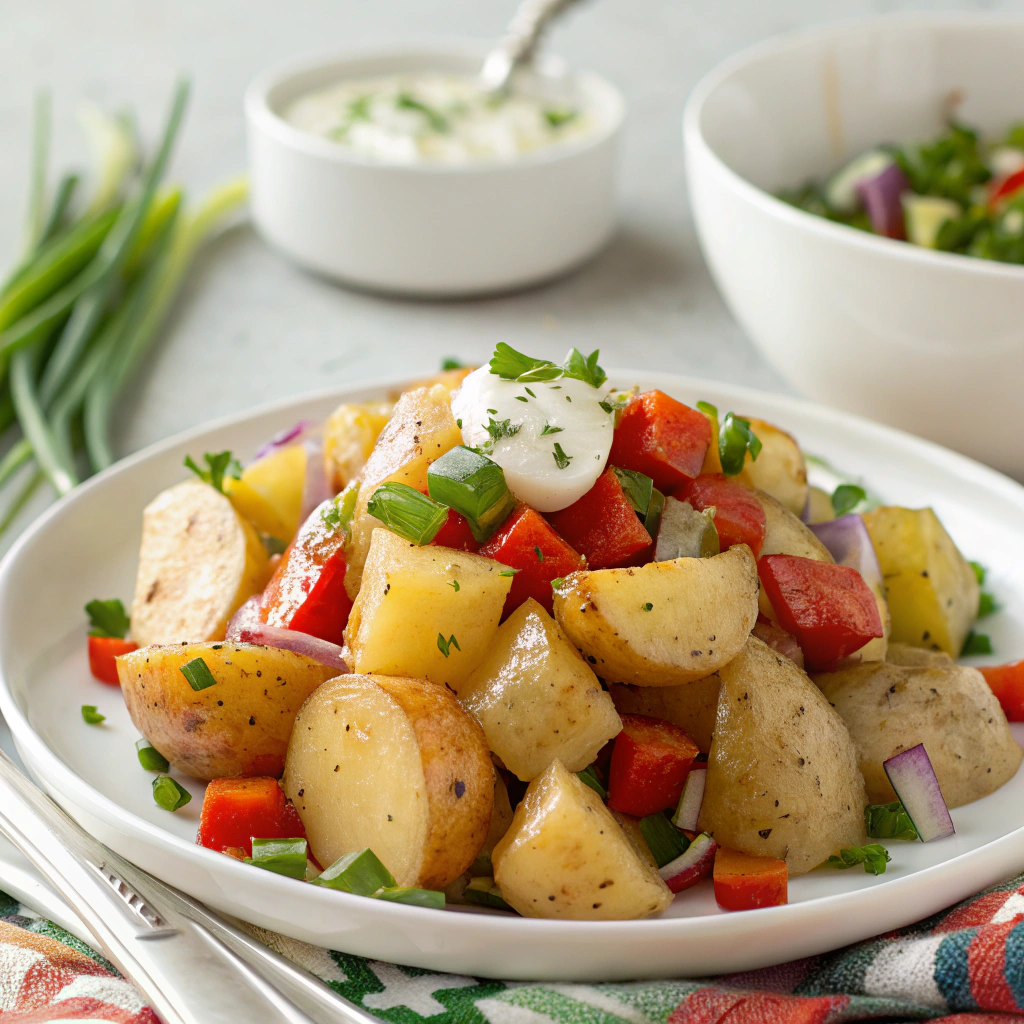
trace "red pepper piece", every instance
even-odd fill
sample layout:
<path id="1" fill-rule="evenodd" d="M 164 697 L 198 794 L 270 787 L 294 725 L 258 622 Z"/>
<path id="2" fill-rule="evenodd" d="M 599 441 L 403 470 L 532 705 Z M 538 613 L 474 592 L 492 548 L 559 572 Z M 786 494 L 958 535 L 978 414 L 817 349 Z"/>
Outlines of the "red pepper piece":
<path id="1" fill-rule="evenodd" d="M 519 570 L 515 575 L 503 608 L 502 619 L 506 618 L 531 596 L 551 614 L 553 610 L 552 581 L 586 567 L 586 560 L 558 534 L 546 520 L 530 506 L 520 503 L 494 535 L 479 549 L 481 554 Z"/>
<path id="2" fill-rule="evenodd" d="M 614 810 L 638 817 L 643 817 L 677 806 L 687 775 L 700 749 L 682 729 L 664 720 L 642 715 L 622 714 L 623 731 L 615 738 L 609 769 L 608 806 Z"/>
<path id="3" fill-rule="evenodd" d="M 747 544 L 756 559 L 760 553 L 764 540 L 766 528 L 766 517 L 763 509 L 752 491 L 721 473 L 700 475 L 676 495 L 680 500 L 687 500 L 698 512 L 710 507 L 716 508 L 714 522 L 718 532 L 722 552 L 734 544 Z"/>
<path id="4" fill-rule="evenodd" d="M 131 641 L 116 637 L 99 637 L 89 635 L 88 640 L 88 654 L 91 673 L 97 679 L 105 683 L 116 686 L 120 685 L 115 658 L 118 656 L 130 653 L 138 649 L 138 645 Z"/>
<path id="5" fill-rule="evenodd" d="M 641 563 L 643 554 L 652 546 L 652 539 L 638 518 L 615 473 L 609 468 L 600 476 L 592 489 L 572 505 L 548 515 L 549 522 L 571 547 L 583 555 L 591 569 L 613 568 Z"/>
<path id="6" fill-rule="evenodd" d="M 344 642 L 343 633 L 352 605 L 343 583 L 347 567 L 344 550 L 344 532 L 325 522 L 322 513 L 334 504 L 329 500 L 317 507 L 306 520 L 284 554 L 262 596 L 260 615 L 262 621 L 270 625 L 299 631 L 339 645 Z"/>
<path id="7" fill-rule="evenodd" d="M 830 671 L 841 660 L 861 648 L 872 639 L 884 635 L 876 599 L 859 573 L 853 568 L 790 555 L 773 554 L 761 558 L 757 564 L 760 581 L 783 629 L 792 634 L 800 645 L 809 671 Z"/>
<path id="8" fill-rule="evenodd" d="M 217 778 L 208 784 L 204 798 L 196 844 L 221 852 L 234 848 L 243 849 L 248 857 L 252 855 L 252 838 L 304 838 L 306 834 L 297 810 L 288 803 L 276 779 L 269 777 L 250 778 Z"/>
<path id="9" fill-rule="evenodd" d="M 710 421 L 704 414 L 679 402 L 660 391 L 655 390 L 639 394 L 627 404 L 616 429 L 609 459 L 610 464 L 643 473 L 652 478 L 656 487 L 665 492 L 676 490 L 699 474 L 712 439 Z"/>
<path id="10" fill-rule="evenodd" d="M 452 509 L 448 509 L 448 519 L 430 543 L 439 546 L 472 552 L 478 552 L 480 546 L 473 536 L 468 522 L 464 516 Z"/>
<path id="11" fill-rule="evenodd" d="M 788 869 L 785 861 L 773 858 L 753 856 L 720 846 L 716 854 L 713 875 L 714 892 L 716 901 L 725 910 L 747 910 L 771 906 L 785 905 L 788 901 Z"/>
<path id="12" fill-rule="evenodd" d="M 984 667 L 980 669 L 994 695 L 999 701 L 1009 721 L 1024 721 L 1024 660 L 1014 663 L 1000 666 Z"/>
<path id="13" fill-rule="evenodd" d="M 989 206 L 995 208 L 1004 200 L 1008 199 L 1024 187 L 1024 169 L 1018 171 L 992 183 L 989 192 Z"/>
<path id="14" fill-rule="evenodd" d="M 778 653 L 787 657 L 791 660 L 801 669 L 805 668 L 804 654 L 794 636 L 774 623 L 760 612 L 752 631 L 752 635 L 761 640 Z"/>

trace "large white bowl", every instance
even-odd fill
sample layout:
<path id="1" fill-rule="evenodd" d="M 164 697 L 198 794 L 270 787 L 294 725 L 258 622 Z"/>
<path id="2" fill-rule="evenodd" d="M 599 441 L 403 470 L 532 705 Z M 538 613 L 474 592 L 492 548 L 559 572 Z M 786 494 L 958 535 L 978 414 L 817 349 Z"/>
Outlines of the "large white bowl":
<path id="1" fill-rule="evenodd" d="M 375 290 L 427 296 L 460 296 L 519 288 L 564 273 L 591 257 L 611 238 L 616 222 L 617 147 L 626 107 L 619 91 L 604 79 L 586 72 L 568 73 L 556 58 L 539 62 L 536 74 L 540 92 L 580 102 L 597 123 L 592 133 L 514 158 L 461 165 L 401 165 L 368 159 L 290 125 L 281 115 L 297 97 L 345 79 L 427 70 L 474 73 L 482 66 L 482 48 L 449 46 L 308 59 L 264 72 L 250 86 L 245 97 L 253 220 L 266 239 L 299 264 L 342 281 Z"/>
<path id="2" fill-rule="evenodd" d="M 684 129 L 690 197 L 701 243 L 713 276 L 741 326 L 776 367 L 798 388 L 817 400 L 868 415 L 952 447 L 1017 476 L 1024 476 L 1024 267 L 933 251 L 869 235 L 799 211 L 774 198 L 772 192 L 830 173 L 854 155 L 881 142 L 923 139 L 941 131 L 944 103 L 955 89 L 964 97 L 957 116 L 989 133 L 1001 133 L 1024 115 L 1024 18 L 920 13 L 879 17 L 801 32 L 758 45 L 725 62 L 702 80 L 687 103 Z"/>

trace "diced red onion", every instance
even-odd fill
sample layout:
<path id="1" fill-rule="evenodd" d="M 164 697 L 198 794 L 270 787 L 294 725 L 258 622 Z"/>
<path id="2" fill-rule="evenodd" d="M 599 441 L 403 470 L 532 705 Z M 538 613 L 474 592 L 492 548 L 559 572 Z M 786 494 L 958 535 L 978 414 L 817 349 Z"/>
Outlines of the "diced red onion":
<path id="1" fill-rule="evenodd" d="M 246 601 L 233 616 L 227 628 L 226 639 L 233 642 L 254 644 L 288 650 L 322 664 L 336 669 L 342 674 L 350 672 L 343 655 L 343 647 L 301 632 L 268 625 L 262 622 L 259 614 L 260 598 L 256 596 Z"/>
<path id="2" fill-rule="evenodd" d="M 851 513 L 829 521 L 810 525 L 810 529 L 824 545 L 837 563 L 857 570 L 870 588 L 881 587 L 883 582 L 880 566 L 866 525 L 862 515 Z"/>
<path id="3" fill-rule="evenodd" d="M 673 893 L 678 893 L 696 884 L 712 872 L 718 845 L 707 833 L 701 833 L 692 842 L 684 853 L 659 869 L 659 874 Z"/>
<path id="4" fill-rule="evenodd" d="M 304 522 L 315 509 L 326 500 L 333 497 L 324 465 L 322 440 L 317 437 L 310 437 L 303 442 L 307 456 L 303 498 L 300 521 Z"/>
<path id="5" fill-rule="evenodd" d="M 297 443 L 316 426 L 312 420 L 301 420 L 292 427 L 278 433 L 260 447 L 254 455 L 254 461 L 281 448 Z"/>
<path id="6" fill-rule="evenodd" d="M 905 238 L 904 218 L 901 196 L 909 187 L 909 182 L 897 163 L 892 163 L 876 175 L 857 181 L 856 190 L 867 211 L 874 232 L 887 238 L 901 239 Z"/>
<path id="7" fill-rule="evenodd" d="M 914 825 L 922 841 L 927 842 L 953 835 L 955 830 L 940 787 L 924 745 L 919 744 L 884 761 L 883 766 L 890 783 Z"/>
<path id="8" fill-rule="evenodd" d="M 700 767 L 691 769 L 687 775 L 676 813 L 672 820 L 677 829 L 687 831 L 696 831 L 705 788 L 707 772 L 706 768 Z"/>

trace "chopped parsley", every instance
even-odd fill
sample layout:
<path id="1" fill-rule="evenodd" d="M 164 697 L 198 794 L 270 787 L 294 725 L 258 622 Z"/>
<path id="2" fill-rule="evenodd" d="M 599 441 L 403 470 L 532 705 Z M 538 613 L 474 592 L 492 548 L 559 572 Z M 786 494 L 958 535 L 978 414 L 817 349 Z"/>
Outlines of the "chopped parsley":
<path id="1" fill-rule="evenodd" d="M 496 421 L 493 417 L 489 417 L 488 423 L 484 425 L 489 437 L 487 445 L 492 446 L 500 440 L 513 437 L 521 430 L 521 424 L 512 424 L 510 419 Z"/>
<path id="2" fill-rule="evenodd" d="M 565 429 L 561 427 L 553 427 L 548 423 L 546 423 L 540 433 L 540 436 L 544 436 L 561 432 Z"/>
<path id="3" fill-rule="evenodd" d="M 539 563 L 544 561 L 544 554 L 540 547 L 535 545 L 534 550 Z"/>
<path id="4" fill-rule="evenodd" d="M 856 507 L 868 498 L 864 488 L 854 484 L 843 483 L 836 488 L 831 497 L 831 502 L 834 514 L 838 517 L 853 511 Z"/>
<path id="5" fill-rule="evenodd" d="M 916 829 L 901 802 L 897 800 L 889 803 L 868 805 L 864 811 L 866 832 L 872 838 L 911 841 L 919 838 Z"/>
<path id="6" fill-rule="evenodd" d="M 970 565 L 979 585 L 983 585 L 985 582 L 987 571 L 985 567 L 980 563 L 976 561 L 970 561 Z"/>
<path id="7" fill-rule="evenodd" d="M 575 348 L 571 350 L 563 365 L 559 366 L 549 360 L 537 359 L 525 355 L 505 343 L 498 343 L 489 364 L 490 372 L 504 379 L 524 383 L 552 381 L 565 377 L 580 380 L 596 388 L 601 386 L 607 379 L 607 375 L 598 364 L 599 350 L 595 350 L 586 357 Z"/>
<path id="8" fill-rule="evenodd" d="M 451 646 L 461 652 L 461 648 L 454 634 L 453 634 L 446 641 L 442 633 L 438 633 L 437 640 L 437 646 L 445 658 L 449 657 Z"/>
<path id="9" fill-rule="evenodd" d="M 738 475 L 742 471 L 747 451 L 755 461 L 763 446 L 751 428 L 749 420 L 729 412 L 721 422 L 719 430 L 719 454 L 723 473 L 728 476 Z"/>
<path id="10" fill-rule="evenodd" d="M 328 506 L 321 511 L 321 518 L 324 524 L 333 532 L 342 531 L 346 536 L 349 534 L 359 492 L 359 481 L 352 481 L 344 489 Z"/>
<path id="11" fill-rule="evenodd" d="M 548 108 L 543 111 L 543 115 L 548 124 L 553 128 L 559 128 L 575 120 L 579 115 L 579 111 L 568 108 Z"/>
<path id="12" fill-rule="evenodd" d="M 986 634 L 978 633 L 971 629 L 964 643 L 960 656 L 965 657 L 975 655 L 990 654 L 994 653 L 990 637 Z"/>
<path id="13" fill-rule="evenodd" d="M 95 598 L 84 607 L 89 619 L 90 627 L 89 636 L 124 639 L 130 627 L 130 619 L 119 599 L 100 600 Z"/>
<path id="14" fill-rule="evenodd" d="M 510 568 L 498 572 L 498 577 L 513 577 L 522 570 L 518 568 Z"/>
<path id="15" fill-rule="evenodd" d="M 891 858 L 887 850 L 879 844 L 868 844 L 862 847 L 850 847 L 842 849 L 838 856 L 833 855 L 828 858 L 828 865 L 843 869 L 849 868 L 859 864 L 863 864 L 865 872 L 876 875 L 884 873 L 887 865 Z"/>
<path id="16" fill-rule="evenodd" d="M 562 469 L 568 468 L 569 464 L 573 457 L 565 453 L 560 444 L 556 442 L 554 445 L 553 455 L 557 468 Z"/>
<path id="17" fill-rule="evenodd" d="M 653 609 L 653 604 L 650 602 L 646 602 L 641 606 L 641 610 L 649 612 Z"/>
<path id="18" fill-rule="evenodd" d="M 452 580 L 447 584 L 453 588 L 454 592 L 458 593 L 461 589 L 458 580 Z"/>
<path id="19" fill-rule="evenodd" d="M 82 705 L 81 710 L 82 718 L 87 724 L 96 725 L 105 721 L 106 716 L 98 712 L 97 707 L 92 705 Z"/>
<path id="20" fill-rule="evenodd" d="M 465 368 L 466 364 L 455 358 L 448 357 L 443 359 L 441 365 L 441 371 L 451 371 Z"/>
<path id="21" fill-rule="evenodd" d="M 397 109 L 401 109 L 415 111 L 423 115 L 432 130 L 440 134 L 447 134 L 450 130 L 450 123 L 438 110 L 424 103 L 406 91 L 402 91 L 396 96 L 395 105 Z"/>
<path id="22" fill-rule="evenodd" d="M 999 609 L 994 597 L 991 593 L 982 591 L 980 595 L 977 617 L 982 618 L 992 614 Z"/>
<path id="23" fill-rule="evenodd" d="M 556 590 L 564 583 L 565 579 L 564 577 L 557 577 L 551 580 L 551 586 L 553 590 Z"/>
<path id="24" fill-rule="evenodd" d="M 188 454 L 184 460 L 184 465 L 198 476 L 202 480 L 214 487 L 217 491 L 224 493 L 223 483 L 225 478 L 237 479 L 241 477 L 242 471 L 241 465 L 232 455 L 231 451 L 224 451 L 217 453 L 205 453 L 203 457 L 206 464 L 206 469 L 202 469 Z"/>

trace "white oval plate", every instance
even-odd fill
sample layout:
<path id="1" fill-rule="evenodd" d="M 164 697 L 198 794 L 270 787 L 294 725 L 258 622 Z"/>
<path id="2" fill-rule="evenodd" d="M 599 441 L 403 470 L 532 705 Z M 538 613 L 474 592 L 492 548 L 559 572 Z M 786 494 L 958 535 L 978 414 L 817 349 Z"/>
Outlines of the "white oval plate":
<path id="1" fill-rule="evenodd" d="M 195 799 L 173 816 L 152 802 L 151 776 L 139 767 L 133 744 L 137 738 L 118 691 L 90 678 L 86 660 L 84 602 L 94 597 L 131 597 L 143 507 L 159 490 L 184 478 L 183 456 L 228 448 L 247 458 L 266 437 L 304 417 L 324 418 L 339 400 L 380 398 L 388 389 L 380 385 L 292 400 L 172 439 L 124 461 L 85 484 L 39 519 L 0 565 L 0 705 L 23 760 L 51 794 L 98 838 L 146 870 L 226 913 L 321 946 L 427 969 L 510 979 L 599 981 L 713 974 L 746 970 L 828 950 L 910 923 L 1024 868 L 1024 772 L 991 796 L 953 812 L 957 835 L 931 844 L 891 843 L 893 860 L 883 877 L 824 869 L 791 880 L 788 906 L 726 915 L 717 909 L 709 881 L 685 892 L 660 919 L 595 923 L 533 920 L 474 910 L 436 911 L 348 896 L 258 870 L 194 845 L 203 786 L 179 775 Z M 864 480 L 886 500 L 911 506 L 932 505 L 966 554 L 990 566 L 990 585 L 1003 609 L 986 623 L 1001 660 L 1024 657 L 1024 488 L 963 457 L 884 427 L 789 398 L 680 377 L 621 371 L 612 375 L 617 384 L 659 388 L 689 403 L 701 399 L 772 420 L 795 433 L 805 447 Z M 108 718 L 100 728 L 85 725 L 80 705 L 95 704 Z"/>

